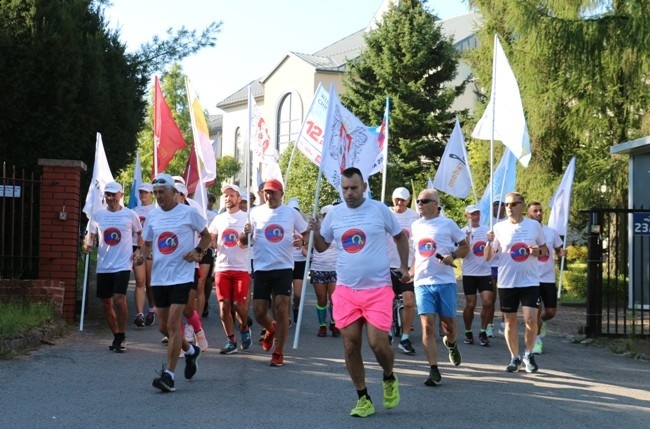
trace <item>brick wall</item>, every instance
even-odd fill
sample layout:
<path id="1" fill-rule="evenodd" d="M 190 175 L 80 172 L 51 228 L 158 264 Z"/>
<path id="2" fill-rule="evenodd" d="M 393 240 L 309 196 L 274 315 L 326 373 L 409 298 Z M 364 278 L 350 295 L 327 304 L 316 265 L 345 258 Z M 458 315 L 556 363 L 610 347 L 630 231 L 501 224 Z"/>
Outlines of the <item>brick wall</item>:
<path id="1" fill-rule="evenodd" d="M 75 310 L 77 275 L 77 263 L 79 256 L 80 234 L 80 214 L 83 203 L 80 189 L 81 175 L 86 169 L 86 165 L 81 161 L 39 159 L 39 164 L 42 168 L 39 261 L 39 277 L 49 285 L 62 283 L 64 287 L 62 306 L 62 314 L 65 321 L 71 324 L 75 322 Z M 64 210 L 66 214 L 66 220 L 61 220 L 59 215 Z"/>
<path id="2" fill-rule="evenodd" d="M 0 280 L 0 301 L 5 302 L 27 301 L 38 302 L 52 302 L 54 305 L 54 311 L 56 316 L 63 316 L 64 300 L 65 283 L 60 281 L 50 280 L 18 280 L 9 279 L 5 280 Z"/>

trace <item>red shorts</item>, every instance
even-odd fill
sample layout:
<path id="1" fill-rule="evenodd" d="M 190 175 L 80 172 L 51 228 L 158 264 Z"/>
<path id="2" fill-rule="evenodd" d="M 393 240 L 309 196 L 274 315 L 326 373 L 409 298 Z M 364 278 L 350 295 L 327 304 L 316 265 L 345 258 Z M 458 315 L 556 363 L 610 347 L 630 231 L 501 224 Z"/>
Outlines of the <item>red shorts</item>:
<path id="1" fill-rule="evenodd" d="M 333 316 L 336 326 L 341 329 L 353 323 L 359 319 L 364 319 L 366 322 L 380 330 L 388 332 L 392 324 L 392 310 L 394 294 L 391 284 L 384 287 L 364 290 L 356 290 L 344 285 L 337 284 L 334 292 L 332 296 L 333 308 Z"/>
<path id="2" fill-rule="evenodd" d="M 216 293 L 218 301 L 226 299 L 236 302 L 248 302 L 250 286 L 250 276 L 248 272 L 244 271 L 227 270 L 225 271 L 220 271 L 215 274 L 215 281 Z"/>

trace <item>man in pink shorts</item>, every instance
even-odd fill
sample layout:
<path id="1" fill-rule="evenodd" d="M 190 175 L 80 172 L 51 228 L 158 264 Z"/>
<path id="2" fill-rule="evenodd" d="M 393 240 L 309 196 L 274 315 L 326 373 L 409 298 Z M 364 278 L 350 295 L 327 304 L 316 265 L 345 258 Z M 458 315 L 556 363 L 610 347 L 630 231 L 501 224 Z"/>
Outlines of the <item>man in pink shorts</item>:
<path id="1" fill-rule="evenodd" d="M 340 256 L 336 262 L 337 282 L 332 298 L 334 305 L 334 318 L 343 338 L 346 366 L 358 394 L 358 400 L 350 415 L 356 417 L 366 417 L 374 414 L 375 410 L 367 390 L 365 380 L 365 370 L 361 353 L 363 330 L 365 324 L 369 344 L 383 370 L 383 385 L 384 407 L 393 408 L 399 404 L 400 398 L 397 378 L 393 373 L 394 353 L 388 341 L 388 334 L 392 321 L 392 304 L 394 295 L 390 275 L 390 265 L 385 245 L 387 232 L 395 238 L 401 266 L 393 271 L 404 282 L 408 282 L 408 238 L 389 209 L 381 202 L 365 199 L 363 195 L 367 187 L 359 169 L 352 167 L 343 171 L 341 185 L 346 204 L 341 204 L 333 207 L 320 225 L 317 219 L 309 221 L 309 229 L 314 231 L 314 248 L 320 252 L 325 251 L 334 240 Z"/>

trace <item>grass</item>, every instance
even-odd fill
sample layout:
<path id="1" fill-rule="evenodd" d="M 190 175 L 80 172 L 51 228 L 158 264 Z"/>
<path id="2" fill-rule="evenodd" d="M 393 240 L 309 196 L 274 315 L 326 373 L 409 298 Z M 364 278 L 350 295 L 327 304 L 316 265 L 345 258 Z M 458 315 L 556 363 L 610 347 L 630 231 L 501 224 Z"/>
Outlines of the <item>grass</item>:
<path id="1" fill-rule="evenodd" d="M 19 337 L 32 329 L 42 327 L 47 321 L 54 319 L 54 312 L 53 305 L 49 303 L 17 302 L 11 303 L 0 303 L 0 339 Z"/>

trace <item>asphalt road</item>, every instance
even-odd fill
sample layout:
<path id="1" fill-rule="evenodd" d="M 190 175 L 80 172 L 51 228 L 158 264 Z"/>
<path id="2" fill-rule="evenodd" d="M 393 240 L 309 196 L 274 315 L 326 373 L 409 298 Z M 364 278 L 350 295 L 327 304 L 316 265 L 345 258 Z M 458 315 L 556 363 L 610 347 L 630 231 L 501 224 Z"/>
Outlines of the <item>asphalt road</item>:
<path id="1" fill-rule="evenodd" d="M 458 368 L 449 364 L 445 347 L 438 349 L 443 383 L 437 387 L 427 387 L 423 383 L 428 373 L 417 328 L 413 338 L 417 353 L 411 357 L 403 354 L 396 348 L 396 373 L 400 380 L 401 402 L 397 409 L 385 410 L 382 404 L 381 371 L 368 347 L 363 350 L 368 388 L 378 413 L 366 419 L 348 417 L 357 395 L 345 369 L 340 338 L 318 338 L 313 291 L 308 289 L 304 320 L 298 349 L 291 349 L 295 329 L 291 330 L 283 368 L 269 367 L 270 352 L 264 352 L 257 343 L 249 352 L 225 356 L 217 352 L 225 341 L 212 297 L 210 316 L 203 321 L 211 348 L 200 358 L 198 374 L 190 382 L 182 378 L 183 361 L 177 369 L 176 392 L 164 394 L 150 385 L 165 359 L 166 347 L 160 343 L 161 335 L 155 327 L 137 328 L 130 322 L 127 333 L 127 353 L 119 354 L 107 350 L 112 338 L 96 312 L 98 303 L 94 297 L 84 331 L 73 330 L 69 336 L 14 360 L 0 362 L 0 428 L 84 428 L 133 427 L 185 428 L 202 427 L 274 428 L 423 427 L 576 428 L 650 428 L 650 363 L 619 356 L 597 347 L 574 344 L 564 337 L 550 333 L 544 344 L 545 354 L 536 359 L 541 369 L 535 374 L 505 372 L 509 357 L 503 338 L 494 338 L 490 347 L 460 344 L 463 362 Z M 254 338 L 259 332 L 259 326 L 254 325 Z"/>

